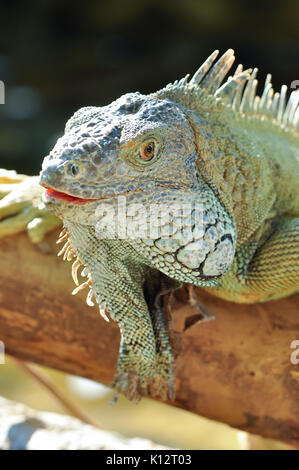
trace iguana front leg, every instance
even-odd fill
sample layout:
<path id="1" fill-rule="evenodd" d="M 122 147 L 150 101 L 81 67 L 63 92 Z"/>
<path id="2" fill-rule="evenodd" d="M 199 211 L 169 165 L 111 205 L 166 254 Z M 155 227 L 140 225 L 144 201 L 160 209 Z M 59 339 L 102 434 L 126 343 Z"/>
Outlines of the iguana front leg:
<path id="1" fill-rule="evenodd" d="M 246 303 L 252 303 L 271 300 L 284 297 L 299 291 L 299 218 L 291 218 L 280 221 L 271 236 L 255 250 L 251 257 L 252 246 L 246 246 L 239 250 L 233 263 L 232 267 L 229 271 L 221 280 L 217 286 L 213 288 L 213 292 L 217 291 L 217 295 L 231 301 Z"/>
<path id="2" fill-rule="evenodd" d="M 123 282 L 119 279 L 116 285 L 104 283 L 104 290 L 102 296 L 108 299 L 106 303 L 109 315 L 113 320 L 117 322 L 121 333 L 121 338 L 117 366 L 117 373 L 112 384 L 118 392 L 122 393 L 131 400 L 137 402 L 142 396 L 150 393 L 150 385 L 154 378 L 156 362 L 155 339 L 153 327 L 146 302 L 144 298 L 141 283 L 132 285 L 127 281 Z"/>
<path id="3" fill-rule="evenodd" d="M 30 177 L 23 175 L 18 175 L 15 171 L 0 170 L 0 238 L 27 230 L 29 238 L 33 243 L 39 243 L 44 238 L 45 234 L 61 225 L 61 220 L 46 209 L 42 199 L 43 190 L 38 183 L 38 177 Z"/>
<path id="4" fill-rule="evenodd" d="M 177 288 L 177 283 L 167 287 L 161 280 L 162 274 L 151 269 L 144 287 L 134 299 L 141 303 L 137 311 L 135 305 L 126 305 L 125 309 L 129 308 L 127 314 L 122 317 L 117 313 L 113 318 L 119 323 L 122 336 L 118 361 L 118 370 L 113 385 L 130 399 L 136 402 L 145 394 L 165 400 L 174 398 L 175 391 L 174 386 L 174 354 L 170 343 L 168 330 L 163 310 L 163 295 Z M 138 310 L 138 319 L 132 323 L 130 317 L 135 318 Z M 144 303 L 144 288 L 146 301 Z"/>
<path id="5" fill-rule="evenodd" d="M 173 401 L 175 394 L 175 359 L 172 341 L 173 335 L 171 327 L 171 320 L 168 302 L 164 306 L 164 298 L 180 287 L 180 283 L 166 276 L 157 270 L 149 269 L 146 274 L 146 278 L 144 286 L 144 293 L 148 308 L 150 314 L 154 332 L 156 353 L 156 371 L 155 376 L 150 388 L 150 395 L 157 396 L 165 400 L 169 399 Z"/>
<path id="6" fill-rule="evenodd" d="M 98 237 L 94 227 L 82 224 L 77 224 L 67 220 L 65 224 L 69 239 L 66 243 L 66 249 L 72 248 L 85 268 L 88 279 L 87 284 L 100 307 L 100 311 L 117 323 L 121 333 L 121 339 L 116 374 L 112 385 L 121 393 L 131 400 L 136 402 L 144 395 L 158 396 L 162 398 L 166 398 L 172 396 L 171 386 L 173 379 L 173 357 L 164 323 L 160 303 L 154 306 L 154 300 L 161 289 L 159 281 L 161 273 L 137 261 L 135 252 L 126 242 L 115 239 L 102 239 Z M 145 295 L 145 286 L 150 287 Z"/>

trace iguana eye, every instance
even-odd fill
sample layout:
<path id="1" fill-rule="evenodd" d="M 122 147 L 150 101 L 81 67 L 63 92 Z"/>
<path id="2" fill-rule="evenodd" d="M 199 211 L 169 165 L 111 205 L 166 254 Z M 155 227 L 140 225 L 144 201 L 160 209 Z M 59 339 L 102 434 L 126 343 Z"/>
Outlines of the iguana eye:
<path id="1" fill-rule="evenodd" d="M 78 165 L 74 164 L 72 164 L 71 167 L 71 172 L 73 176 L 77 176 L 80 172 L 80 169 Z"/>
<path id="2" fill-rule="evenodd" d="M 152 160 L 156 153 L 156 146 L 154 141 L 150 141 L 143 144 L 140 149 L 139 155 L 140 159 L 144 161 L 145 162 Z"/>
<path id="3" fill-rule="evenodd" d="M 82 176 L 84 169 L 83 165 L 78 162 L 79 163 L 69 163 L 67 166 L 67 170 L 69 175 L 75 178 Z"/>

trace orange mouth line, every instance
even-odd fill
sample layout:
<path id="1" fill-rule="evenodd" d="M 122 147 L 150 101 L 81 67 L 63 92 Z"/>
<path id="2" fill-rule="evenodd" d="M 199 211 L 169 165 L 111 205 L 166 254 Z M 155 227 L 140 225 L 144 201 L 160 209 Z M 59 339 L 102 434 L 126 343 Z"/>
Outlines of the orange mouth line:
<path id="1" fill-rule="evenodd" d="M 119 194 L 118 194 L 111 196 L 105 196 L 100 198 L 92 199 L 86 199 L 78 197 L 72 196 L 68 194 L 51 189 L 44 185 L 42 186 L 45 187 L 46 191 L 45 190 L 45 195 L 52 199 L 54 199 L 74 204 L 85 204 L 89 202 L 92 202 L 102 200 L 115 198 L 119 196 L 125 196 L 129 194 L 134 194 L 141 191 L 142 190 L 138 190 L 130 192 Z"/>
<path id="2" fill-rule="evenodd" d="M 65 193 L 54 190 L 47 187 L 45 187 L 46 189 L 45 194 L 52 199 L 55 199 L 76 204 L 84 204 L 89 202 L 99 200 L 97 199 L 85 199 L 78 197 L 72 196 Z"/>

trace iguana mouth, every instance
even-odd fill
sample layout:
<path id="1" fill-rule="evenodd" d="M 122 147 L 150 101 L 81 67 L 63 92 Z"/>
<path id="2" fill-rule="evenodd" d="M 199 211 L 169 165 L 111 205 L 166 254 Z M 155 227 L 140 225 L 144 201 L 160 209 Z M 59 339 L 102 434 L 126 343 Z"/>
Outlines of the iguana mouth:
<path id="1" fill-rule="evenodd" d="M 46 190 L 44 194 L 45 198 L 50 202 L 53 200 L 60 201 L 68 203 L 80 205 L 92 202 L 108 199 L 114 199 L 120 196 L 126 196 L 130 194 L 134 194 L 142 191 L 139 189 L 135 191 L 129 191 L 125 193 L 122 193 L 114 195 L 104 196 L 100 198 L 91 199 L 86 199 L 75 196 L 70 195 L 50 188 L 42 184 L 42 185 Z"/>
<path id="2" fill-rule="evenodd" d="M 99 199 L 85 199 L 78 197 L 72 196 L 68 194 L 51 189 L 45 186 L 44 186 L 46 190 L 45 193 L 46 198 L 51 200 L 52 199 L 74 204 L 83 204 L 94 201 Z"/>

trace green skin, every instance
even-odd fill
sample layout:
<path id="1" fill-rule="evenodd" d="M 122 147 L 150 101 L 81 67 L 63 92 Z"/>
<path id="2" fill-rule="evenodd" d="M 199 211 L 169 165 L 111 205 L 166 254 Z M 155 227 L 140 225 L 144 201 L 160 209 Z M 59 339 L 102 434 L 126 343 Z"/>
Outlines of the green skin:
<path id="1" fill-rule="evenodd" d="M 214 67 L 202 84 L 191 81 L 182 85 L 176 83 L 148 97 L 137 93 L 124 95 L 109 106 L 82 108 L 67 123 L 64 135 L 43 162 L 40 183 L 53 191 L 46 191 L 39 219 L 40 235 L 35 235 L 35 241 L 40 241 L 45 233 L 59 223 L 56 215 L 63 220 L 68 239 L 64 250 L 66 259 L 77 258 L 75 271 L 80 264 L 84 265 L 92 294 L 103 312 L 119 324 L 122 337 L 114 386 L 131 400 L 138 401 L 142 395 L 158 396 L 165 399 L 174 397 L 174 359 L 163 311 L 162 295 L 184 282 L 203 287 L 218 296 L 236 302 L 252 303 L 285 297 L 299 290 L 299 169 L 298 134 L 289 116 L 285 113 L 289 126 L 283 125 L 282 118 L 273 119 L 263 108 L 256 110 L 250 105 L 245 113 L 231 104 L 226 90 L 219 97 L 215 92 L 219 87 L 216 74 L 219 67 L 228 71 L 229 50 L 218 68 Z M 203 216 L 201 233 L 194 232 L 194 223 L 175 214 L 166 224 L 171 234 L 167 240 L 159 233 L 134 239 L 105 238 L 105 228 L 99 226 L 99 208 L 116 209 L 118 195 L 125 195 L 127 205 L 139 203 L 149 211 L 153 204 L 189 203 L 200 206 Z M 15 214 L 28 208 L 34 191 L 38 191 L 35 179 L 30 179 L 31 184 L 14 198 L 13 193 L 3 198 L 0 205 L 0 217 Z M 148 143 L 154 143 L 153 157 L 143 160 L 143 150 Z M 184 238 L 186 223 L 192 231 L 189 239 Z M 14 217 L 10 217 L 9 223 L 13 234 Z M 73 197 L 67 199 L 56 191 Z M 136 223 L 133 215 L 128 223 Z"/>

